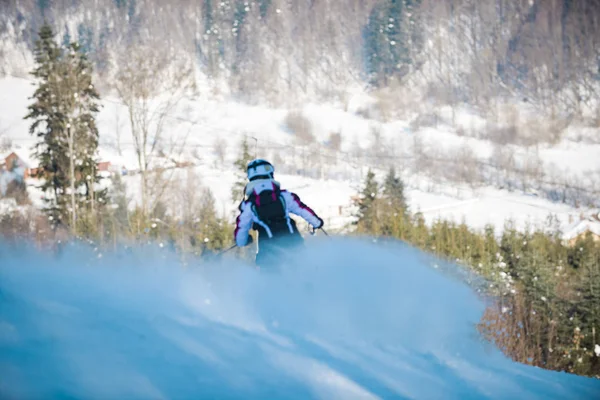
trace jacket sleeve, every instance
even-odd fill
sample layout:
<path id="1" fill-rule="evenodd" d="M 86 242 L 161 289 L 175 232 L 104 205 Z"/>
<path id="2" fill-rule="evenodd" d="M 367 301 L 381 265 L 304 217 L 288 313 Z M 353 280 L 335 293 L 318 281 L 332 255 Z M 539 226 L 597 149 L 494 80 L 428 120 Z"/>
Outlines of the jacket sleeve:
<path id="1" fill-rule="evenodd" d="M 301 217 L 305 220 L 316 229 L 323 227 L 323 221 L 314 211 L 301 201 L 299 197 L 295 193 L 291 193 L 286 191 L 282 191 L 282 195 L 283 195 L 289 212 L 297 215 Z"/>
<path id="2" fill-rule="evenodd" d="M 240 204 L 239 209 L 240 213 L 236 220 L 236 227 L 234 233 L 234 238 L 235 242 L 238 247 L 243 247 L 248 244 L 249 236 L 249 232 L 252 226 L 253 222 L 253 216 L 251 208 L 248 202 L 245 201 Z"/>

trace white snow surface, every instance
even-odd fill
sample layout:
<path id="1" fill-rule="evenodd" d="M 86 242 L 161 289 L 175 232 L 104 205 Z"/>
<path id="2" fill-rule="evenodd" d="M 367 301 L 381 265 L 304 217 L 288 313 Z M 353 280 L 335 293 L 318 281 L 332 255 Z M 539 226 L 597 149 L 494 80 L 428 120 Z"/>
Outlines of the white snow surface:
<path id="1" fill-rule="evenodd" d="M 375 244 L 366 239 L 316 237 L 307 242 L 306 251 L 294 254 L 294 261 L 282 262 L 278 271 L 260 271 L 230 257 L 208 264 L 191 263 L 184 269 L 175 255 L 157 244 L 102 254 L 85 246 L 68 244 L 59 252 L 51 254 L 33 249 L 28 245 L 0 245 L 0 397 L 6 399 L 68 398 L 137 399 L 226 398 L 353 399 L 405 398 L 490 399 L 522 398 L 533 399 L 593 399 L 600 395 L 600 380 L 575 376 L 514 363 L 478 337 L 475 326 L 483 313 L 484 305 L 466 284 L 428 266 L 436 260 L 400 243 Z"/>

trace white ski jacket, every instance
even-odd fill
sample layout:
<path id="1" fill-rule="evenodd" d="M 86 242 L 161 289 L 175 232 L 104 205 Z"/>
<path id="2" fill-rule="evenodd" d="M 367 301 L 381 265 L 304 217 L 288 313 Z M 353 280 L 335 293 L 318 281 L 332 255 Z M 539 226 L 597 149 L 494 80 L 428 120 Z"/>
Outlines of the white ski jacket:
<path id="1" fill-rule="evenodd" d="M 272 237 L 269 227 L 264 224 L 253 211 L 251 200 L 246 200 L 241 202 L 239 209 L 240 213 L 236 220 L 236 228 L 234 234 L 236 246 L 242 247 L 248 245 L 249 232 L 255 223 L 265 229 L 270 238 Z M 290 233 L 294 233 L 293 230 L 295 225 L 290 222 L 289 214 L 294 214 L 300 216 L 316 229 L 323 227 L 323 221 L 314 211 L 301 201 L 299 197 L 294 193 L 284 190 L 280 190 L 280 194 L 284 200 L 286 216 Z M 273 180 L 265 179 L 250 182 L 246 188 L 246 194 L 249 198 L 253 193 L 257 195 L 266 190 L 274 190 L 279 189 L 280 184 Z"/>

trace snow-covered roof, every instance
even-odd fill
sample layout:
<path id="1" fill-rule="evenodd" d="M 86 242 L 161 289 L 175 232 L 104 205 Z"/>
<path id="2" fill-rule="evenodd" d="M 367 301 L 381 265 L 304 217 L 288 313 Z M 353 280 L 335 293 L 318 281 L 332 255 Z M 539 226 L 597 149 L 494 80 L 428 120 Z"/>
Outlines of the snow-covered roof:
<path id="1" fill-rule="evenodd" d="M 589 218 L 579 221 L 567 228 L 563 235 L 563 239 L 567 240 L 571 240 L 588 231 L 592 232 L 595 235 L 600 236 L 600 221 L 593 217 L 589 217 Z"/>

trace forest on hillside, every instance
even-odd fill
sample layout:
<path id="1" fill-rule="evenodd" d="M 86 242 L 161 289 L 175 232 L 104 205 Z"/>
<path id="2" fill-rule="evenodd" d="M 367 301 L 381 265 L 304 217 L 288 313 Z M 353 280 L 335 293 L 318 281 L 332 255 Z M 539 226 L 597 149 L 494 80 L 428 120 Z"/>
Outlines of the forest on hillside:
<path id="1" fill-rule="evenodd" d="M 525 101 L 553 118 L 566 121 L 585 116 L 598 122 L 598 84 L 600 77 L 600 0 L 294 0 L 202 0 L 93 0 L 5 0 L 0 5 L 0 73 L 26 74 L 23 64 L 29 62 L 37 33 L 44 21 L 51 23 L 64 43 L 76 40 L 90 56 L 99 75 L 114 75 L 130 59 L 146 58 L 158 64 L 193 66 L 204 78 L 208 78 L 214 91 L 224 91 L 249 101 L 301 101 L 306 98 L 343 99 L 349 88 L 366 86 L 375 89 L 394 88 L 398 97 L 415 88 L 439 102 L 451 104 L 464 102 L 486 107 L 506 97 Z"/>

